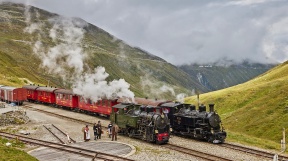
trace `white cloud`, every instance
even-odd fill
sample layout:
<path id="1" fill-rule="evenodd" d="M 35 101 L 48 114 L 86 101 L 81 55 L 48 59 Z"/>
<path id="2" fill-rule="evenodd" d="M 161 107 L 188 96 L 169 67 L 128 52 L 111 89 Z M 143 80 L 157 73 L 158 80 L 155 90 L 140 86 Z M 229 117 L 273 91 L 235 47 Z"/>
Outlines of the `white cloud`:
<path id="1" fill-rule="evenodd" d="M 66 16 L 79 17 L 93 24 L 102 28 L 117 37 L 134 46 L 138 46 L 151 53 L 161 57 L 169 62 L 177 65 L 185 63 L 197 62 L 202 63 L 217 61 L 224 58 L 239 61 L 246 59 L 264 63 L 276 61 L 281 62 L 287 60 L 285 41 L 271 32 L 270 27 L 280 27 L 280 35 L 286 35 L 287 31 L 283 29 L 284 25 L 276 25 L 288 16 L 288 1 L 280 0 L 222 0 L 218 1 L 212 0 L 184 0 L 180 1 L 174 0 L 159 1 L 149 0 L 121 0 L 117 1 L 105 0 L 63 0 L 59 1 L 55 0 L 37 0 L 24 2 Z M 271 45 L 277 48 L 282 48 L 276 50 L 266 49 Z M 13 0 L 19 2 L 21 0 Z M 266 40 L 272 37 L 269 41 Z"/>

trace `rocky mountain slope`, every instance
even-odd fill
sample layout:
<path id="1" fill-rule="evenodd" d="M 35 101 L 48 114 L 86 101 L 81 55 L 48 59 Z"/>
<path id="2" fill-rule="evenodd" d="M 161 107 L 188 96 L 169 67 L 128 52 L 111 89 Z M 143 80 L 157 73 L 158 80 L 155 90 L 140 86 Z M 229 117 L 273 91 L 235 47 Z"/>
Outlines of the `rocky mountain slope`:
<path id="1" fill-rule="evenodd" d="M 160 58 L 150 54 L 136 47 L 132 47 L 101 29 L 78 18 L 68 18 L 33 7 L 10 3 L 1 3 L 0 8 L 0 73 L 2 78 L 0 84 L 11 85 L 20 85 L 31 82 L 51 85 L 59 87 L 72 88 L 76 85 L 79 85 L 81 80 L 88 82 L 88 78 L 93 78 L 95 84 L 97 74 L 103 76 L 102 81 L 108 83 L 123 78 L 131 85 L 130 89 L 134 92 L 136 96 L 147 96 L 151 98 L 158 98 L 162 97 L 175 98 L 176 95 L 183 92 L 189 94 L 194 88 L 205 93 L 208 89 L 189 76 L 184 72 L 178 68 Z"/>
<path id="2" fill-rule="evenodd" d="M 241 63 L 232 63 L 235 65 L 217 65 L 216 63 L 207 65 L 192 64 L 179 66 L 179 68 L 189 74 L 191 78 L 197 79 L 199 83 L 203 85 L 211 91 L 222 89 L 243 83 L 256 77 L 264 73 L 275 66 L 275 65 L 271 64 L 267 64 L 251 63 L 245 61 Z"/>

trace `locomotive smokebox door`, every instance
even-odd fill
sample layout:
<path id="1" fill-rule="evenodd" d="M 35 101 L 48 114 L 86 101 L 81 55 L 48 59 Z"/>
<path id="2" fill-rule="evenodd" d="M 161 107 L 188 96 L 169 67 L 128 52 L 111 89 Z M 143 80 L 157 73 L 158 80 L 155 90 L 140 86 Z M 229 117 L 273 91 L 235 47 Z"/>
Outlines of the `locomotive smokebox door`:
<path id="1" fill-rule="evenodd" d="M 211 126 L 215 128 L 218 127 L 221 121 L 220 120 L 220 116 L 218 114 L 212 113 L 208 115 L 209 123 Z"/>

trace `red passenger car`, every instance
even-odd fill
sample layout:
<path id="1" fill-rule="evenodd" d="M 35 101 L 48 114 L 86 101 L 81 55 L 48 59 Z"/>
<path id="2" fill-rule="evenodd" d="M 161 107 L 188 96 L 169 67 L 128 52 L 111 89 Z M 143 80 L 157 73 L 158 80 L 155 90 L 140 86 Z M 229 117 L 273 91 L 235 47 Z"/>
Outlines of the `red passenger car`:
<path id="1" fill-rule="evenodd" d="M 57 89 L 59 90 L 55 90 L 56 98 L 56 104 L 57 106 L 68 107 L 73 109 L 78 108 L 78 96 L 75 94 L 74 94 L 72 90 L 62 89 Z"/>
<path id="2" fill-rule="evenodd" d="M 23 88 L 19 88 L 7 86 L 1 86 L 0 89 L 1 96 L 0 94 L 1 101 L 4 101 L 8 103 L 16 103 L 18 105 L 22 105 L 25 100 L 26 102 L 27 96 L 27 90 Z"/>
<path id="3" fill-rule="evenodd" d="M 34 102 L 38 100 L 38 92 L 35 90 L 40 87 L 39 86 L 29 85 L 24 86 L 22 87 L 27 90 L 27 100 L 30 102 Z"/>
<path id="4" fill-rule="evenodd" d="M 60 88 L 46 87 L 40 87 L 36 89 L 37 93 L 37 98 L 38 102 L 43 103 L 55 104 L 56 100 L 55 94 L 54 91 Z"/>
<path id="5" fill-rule="evenodd" d="M 94 102 L 90 99 L 85 99 L 84 97 L 80 96 L 78 96 L 79 104 L 79 109 L 81 110 L 90 112 L 95 113 L 101 115 L 111 116 L 110 115 L 110 114 L 112 110 L 112 106 L 113 106 L 119 103 L 117 103 L 117 99 L 111 100 L 103 99 L 96 102 Z"/>
<path id="6" fill-rule="evenodd" d="M 2 92 L 1 87 L 5 86 L 4 85 L 0 85 L 0 101 L 4 101 L 1 99 L 4 99 L 4 93 L 3 95 L 2 97 L 1 90 Z"/>

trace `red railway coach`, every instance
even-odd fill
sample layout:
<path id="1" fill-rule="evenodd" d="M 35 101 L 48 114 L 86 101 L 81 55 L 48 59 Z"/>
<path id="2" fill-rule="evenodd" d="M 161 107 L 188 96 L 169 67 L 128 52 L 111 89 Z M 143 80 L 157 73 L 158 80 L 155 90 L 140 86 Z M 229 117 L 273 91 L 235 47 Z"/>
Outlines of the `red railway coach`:
<path id="1" fill-rule="evenodd" d="M 58 89 L 54 92 L 56 95 L 56 105 L 58 106 L 67 107 L 73 109 L 78 108 L 78 96 L 75 94 L 74 94 L 72 90 L 62 89 Z"/>
<path id="2" fill-rule="evenodd" d="M 1 91 L 1 87 L 5 85 L 0 85 L 0 101 L 2 101 L 2 96 Z"/>
<path id="3" fill-rule="evenodd" d="M 25 100 L 26 102 L 27 98 L 27 90 L 23 88 L 19 88 L 7 86 L 1 86 L 0 89 L 1 93 L 0 95 L 1 101 L 4 101 L 8 103 L 16 103 L 18 105 L 22 105 Z"/>
<path id="4" fill-rule="evenodd" d="M 26 85 L 22 87 L 27 90 L 27 100 L 30 102 L 34 102 L 38 100 L 38 92 L 35 90 L 40 87 L 38 86 L 30 85 Z"/>
<path id="5" fill-rule="evenodd" d="M 111 100 L 105 99 L 99 100 L 96 102 L 95 102 L 90 99 L 85 99 L 84 97 L 80 96 L 78 96 L 79 104 L 79 109 L 85 111 L 86 111 L 94 113 L 101 115 L 111 116 L 110 115 L 112 110 L 112 106 L 113 106 L 119 103 L 117 103 L 117 99 Z"/>
<path id="6" fill-rule="evenodd" d="M 37 93 L 37 98 L 38 102 L 45 103 L 54 104 L 56 103 L 56 99 L 54 91 L 60 88 L 48 87 L 40 87 L 36 89 Z"/>

